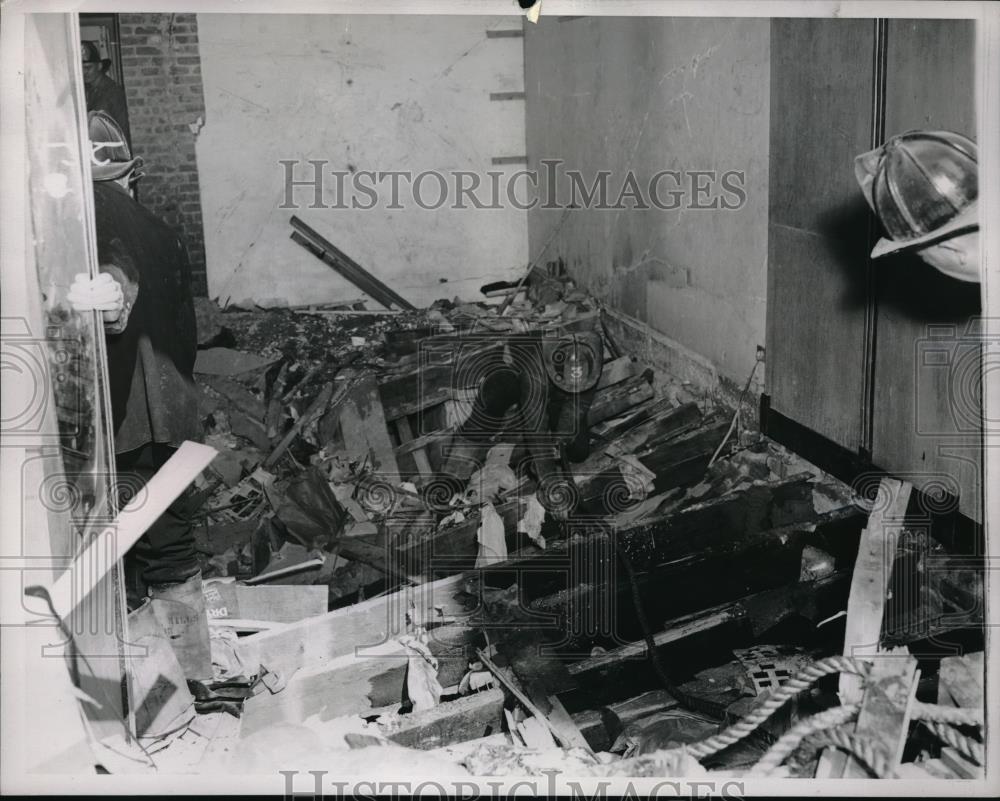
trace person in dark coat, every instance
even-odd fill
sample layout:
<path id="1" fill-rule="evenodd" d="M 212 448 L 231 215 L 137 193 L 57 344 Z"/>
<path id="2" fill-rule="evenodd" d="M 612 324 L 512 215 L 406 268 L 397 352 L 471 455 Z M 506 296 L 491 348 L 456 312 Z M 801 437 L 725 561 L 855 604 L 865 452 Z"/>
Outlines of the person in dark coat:
<path id="1" fill-rule="evenodd" d="M 143 160 L 132 157 L 120 127 L 104 112 L 89 113 L 97 247 L 101 276 L 77 275 L 68 297 L 76 310 L 101 310 L 107 336 L 108 373 L 117 470 L 146 482 L 185 440 L 200 439 L 197 392 L 192 376 L 198 341 L 186 250 L 176 233 L 133 198 L 130 189 Z M 144 594 L 186 604 L 189 625 L 172 642 L 188 678 L 212 679 L 207 622 L 192 523 L 192 494 L 190 489 L 179 497 L 142 537 L 126 557 L 126 572 L 134 600 Z"/>
<path id="2" fill-rule="evenodd" d="M 98 48 L 93 42 L 83 41 L 81 45 L 82 53 L 82 66 L 86 106 L 88 111 L 103 111 L 118 123 L 125 135 L 125 139 L 131 149 L 132 144 L 126 98 L 124 88 L 106 73 L 111 61 L 101 58 Z"/>

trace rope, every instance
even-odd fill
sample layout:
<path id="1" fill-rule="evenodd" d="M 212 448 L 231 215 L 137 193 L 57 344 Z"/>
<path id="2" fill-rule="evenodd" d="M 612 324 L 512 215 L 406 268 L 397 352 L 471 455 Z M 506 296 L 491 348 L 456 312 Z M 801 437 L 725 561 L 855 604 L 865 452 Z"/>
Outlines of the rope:
<path id="1" fill-rule="evenodd" d="M 806 738 L 827 730 L 842 726 L 855 718 L 860 708 L 858 703 L 832 708 L 801 721 L 774 743 L 749 772 L 750 776 L 766 776 L 771 774 L 799 745 Z M 922 722 L 943 741 L 979 764 L 984 765 L 984 752 L 982 744 L 958 732 L 948 724 L 969 725 L 982 725 L 983 715 L 981 710 L 949 707 L 915 702 L 911 717 Z"/>
<path id="2" fill-rule="evenodd" d="M 911 714 L 912 719 L 928 722 L 933 722 L 952 725 L 964 725 L 982 727 L 984 723 L 984 714 L 982 709 L 951 707 L 934 704 L 915 702 Z"/>
<path id="3" fill-rule="evenodd" d="M 832 708 L 799 722 L 774 743 L 752 769 L 749 775 L 758 776 L 769 775 L 808 737 L 815 746 L 823 743 L 850 751 L 881 777 L 891 774 L 885 754 L 866 738 L 845 730 L 843 726 L 857 716 L 860 706 L 852 704 Z M 851 673 L 866 677 L 871 666 L 863 660 L 834 655 L 820 660 L 804 667 L 791 679 L 772 693 L 762 705 L 725 730 L 702 741 L 688 745 L 686 750 L 697 759 L 704 759 L 749 736 L 790 699 L 809 687 L 822 677 L 836 673 Z M 979 764 L 984 766 L 984 750 L 981 743 L 956 731 L 953 725 L 983 726 L 984 710 L 943 706 L 914 701 L 910 718 L 922 722 L 943 741 Z"/>
<path id="4" fill-rule="evenodd" d="M 870 739 L 845 730 L 844 728 L 834 728 L 822 732 L 810 738 L 810 745 L 819 747 L 828 746 L 840 748 L 849 752 L 858 760 L 865 763 L 878 778 L 895 778 L 894 771 L 890 770 L 887 757 L 882 749 L 874 744 Z"/>
<path id="5" fill-rule="evenodd" d="M 749 772 L 748 776 L 766 776 L 772 773 L 799 745 L 803 739 L 829 729 L 844 725 L 855 718 L 860 708 L 859 703 L 831 708 L 801 721 L 774 743 Z"/>
<path id="6" fill-rule="evenodd" d="M 822 677 L 841 672 L 867 676 L 870 668 L 865 661 L 843 656 L 835 655 L 817 661 L 804 667 L 791 679 L 772 693 L 765 702 L 742 719 L 725 730 L 702 741 L 688 746 L 688 750 L 696 759 L 703 759 L 747 737 L 778 710 L 787 701 L 809 687 Z"/>
<path id="7" fill-rule="evenodd" d="M 941 740 L 981 766 L 985 766 L 984 748 L 982 744 L 964 735 L 945 723 L 924 720 L 923 723 Z"/>

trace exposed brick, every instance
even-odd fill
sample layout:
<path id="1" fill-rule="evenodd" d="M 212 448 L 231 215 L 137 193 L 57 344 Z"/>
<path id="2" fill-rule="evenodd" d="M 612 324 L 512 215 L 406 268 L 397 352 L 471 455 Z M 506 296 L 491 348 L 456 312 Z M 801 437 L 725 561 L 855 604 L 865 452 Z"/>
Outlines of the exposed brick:
<path id="1" fill-rule="evenodd" d="M 145 177 L 139 187 L 140 201 L 180 234 L 185 243 L 191 265 L 195 293 L 207 293 L 203 225 L 195 150 L 195 138 L 187 125 L 205 114 L 203 87 L 201 83 L 196 14 L 177 14 L 132 13 L 119 15 L 122 62 L 134 150 L 146 160 Z"/>

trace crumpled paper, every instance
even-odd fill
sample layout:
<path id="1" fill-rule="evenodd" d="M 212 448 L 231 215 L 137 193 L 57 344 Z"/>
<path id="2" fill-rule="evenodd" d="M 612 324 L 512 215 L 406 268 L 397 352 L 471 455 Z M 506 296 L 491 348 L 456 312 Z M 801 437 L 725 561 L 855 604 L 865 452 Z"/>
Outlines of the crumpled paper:
<path id="1" fill-rule="evenodd" d="M 537 498 L 537 495 L 533 493 L 526 498 L 526 507 L 524 513 L 517 526 L 518 532 L 526 534 L 539 548 L 546 549 L 546 542 L 540 531 L 546 515 L 545 508 Z"/>
<path id="2" fill-rule="evenodd" d="M 438 661 L 431 653 L 428 645 L 429 637 L 426 629 L 417 628 L 413 634 L 400 637 L 397 641 L 411 652 L 407 667 L 406 680 L 407 695 L 412 703 L 414 712 L 435 707 L 444 691 L 437 678 Z"/>
<path id="3" fill-rule="evenodd" d="M 507 560 L 508 554 L 503 520 L 490 502 L 481 506 L 481 519 L 480 526 L 477 532 L 477 540 L 479 544 L 479 550 L 475 565 L 476 569 Z"/>

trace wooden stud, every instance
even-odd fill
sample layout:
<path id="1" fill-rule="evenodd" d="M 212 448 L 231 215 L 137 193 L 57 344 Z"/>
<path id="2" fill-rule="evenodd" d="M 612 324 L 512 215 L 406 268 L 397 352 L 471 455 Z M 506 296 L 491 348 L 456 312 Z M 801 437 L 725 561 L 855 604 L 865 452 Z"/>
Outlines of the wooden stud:
<path id="1" fill-rule="evenodd" d="M 423 444 L 410 448 L 418 471 L 422 476 L 428 476 L 433 475 L 433 471 Z M 404 416 L 396 420 L 395 423 L 402 447 L 415 441 L 408 418 Z M 396 450 L 397 455 L 401 452 L 399 447 Z"/>
<path id="2" fill-rule="evenodd" d="M 867 527 L 862 533 L 848 603 L 844 650 L 846 656 L 878 653 L 886 600 L 896 548 L 912 490 L 911 484 L 884 476 L 881 481 Z M 861 697 L 861 678 L 853 675 L 841 674 L 839 690 L 844 703 L 858 703 Z"/>

